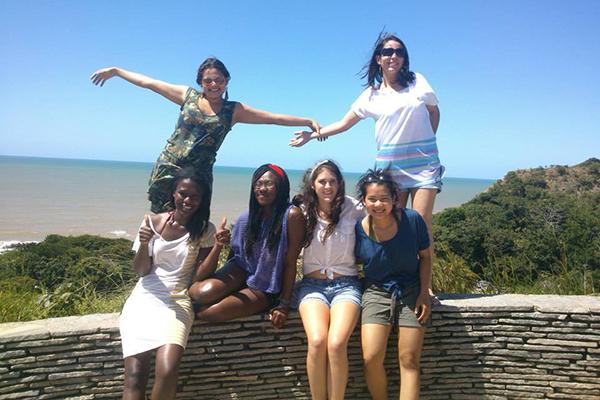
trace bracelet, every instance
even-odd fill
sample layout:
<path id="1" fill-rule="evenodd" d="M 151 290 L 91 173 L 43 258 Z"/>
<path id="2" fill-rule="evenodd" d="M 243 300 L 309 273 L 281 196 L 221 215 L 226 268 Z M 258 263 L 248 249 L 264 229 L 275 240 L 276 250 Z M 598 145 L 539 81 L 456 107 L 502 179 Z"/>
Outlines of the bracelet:
<path id="1" fill-rule="evenodd" d="M 291 304 L 291 302 L 282 298 L 280 298 L 278 302 L 278 305 L 279 307 L 290 308 Z"/>

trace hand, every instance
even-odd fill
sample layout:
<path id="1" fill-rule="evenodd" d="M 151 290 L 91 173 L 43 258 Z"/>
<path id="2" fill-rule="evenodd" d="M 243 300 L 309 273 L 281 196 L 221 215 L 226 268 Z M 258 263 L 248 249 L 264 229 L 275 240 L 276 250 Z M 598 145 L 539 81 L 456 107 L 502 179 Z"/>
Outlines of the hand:
<path id="1" fill-rule="evenodd" d="M 227 219 L 228 218 L 224 217 L 220 226 L 215 234 L 215 238 L 216 244 L 221 246 L 225 246 L 229 244 L 231 239 L 231 234 L 230 230 L 226 228 L 227 223 Z"/>
<path id="2" fill-rule="evenodd" d="M 108 67 L 110 68 L 106 68 L 100 69 L 93 73 L 90 78 L 93 84 L 103 86 L 105 82 L 109 79 L 117 75 L 117 69 L 114 67 Z"/>
<path id="3" fill-rule="evenodd" d="M 147 246 L 150 240 L 154 235 L 154 231 L 152 230 L 150 226 L 149 215 L 146 214 L 144 218 L 144 224 L 140 227 L 139 232 L 139 237 L 140 243 Z"/>
<path id="4" fill-rule="evenodd" d="M 292 147 L 300 147 L 312 139 L 312 133 L 314 132 L 302 131 L 296 131 L 298 132 L 294 132 L 295 137 L 294 138 L 290 140 L 289 145 Z"/>
<path id="5" fill-rule="evenodd" d="M 426 291 L 422 291 L 418 297 L 416 302 L 415 313 L 420 324 L 425 324 L 429 317 L 431 312 L 431 307 L 429 291 L 427 289 Z"/>
<path id="6" fill-rule="evenodd" d="M 270 311 L 269 319 L 271 320 L 272 324 L 275 328 L 282 328 L 286 321 L 289 312 L 289 308 L 281 306 L 277 306 Z"/>

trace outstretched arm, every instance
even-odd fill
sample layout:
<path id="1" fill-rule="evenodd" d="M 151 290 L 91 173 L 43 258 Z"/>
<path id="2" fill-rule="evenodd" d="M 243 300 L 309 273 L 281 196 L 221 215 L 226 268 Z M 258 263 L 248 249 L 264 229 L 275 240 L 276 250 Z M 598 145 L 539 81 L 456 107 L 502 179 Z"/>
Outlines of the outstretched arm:
<path id="1" fill-rule="evenodd" d="M 93 84 L 103 86 L 106 81 L 111 78 L 117 76 L 137 86 L 151 90 L 179 105 L 183 104 L 188 86 L 182 85 L 176 85 L 151 78 L 142 74 L 129 71 L 116 67 L 110 67 L 106 68 L 100 69 L 93 73 L 90 78 Z"/>
<path id="2" fill-rule="evenodd" d="M 281 114 L 276 114 L 261 110 L 255 109 L 239 102 L 235 108 L 233 118 L 232 125 L 236 123 L 261 124 L 270 124 L 288 126 L 306 126 L 318 133 L 320 129 L 320 125 L 315 120 L 307 118 L 303 118 Z"/>
<path id="3" fill-rule="evenodd" d="M 293 207 L 288 214 L 288 246 L 284 262 L 283 278 L 282 283 L 282 289 L 280 295 L 280 304 L 273 309 L 270 315 L 273 326 L 277 328 L 282 327 L 286 320 L 288 314 L 296 275 L 297 261 L 304 240 L 305 232 L 305 222 L 304 217 L 301 211 L 298 207 Z"/>
<path id="4" fill-rule="evenodd" d="M 289 145 L 293 147 L 300 147 L 312 139 L 318 139 L 322 140 L 326 138 L 346 131 L 352 127 L 360 121 L 360 118 L 356 115 L 354 111 L 350 110 L 341 120 L 333 123 L 321 129 L 319 135 L 314 132 L 302 131 L 295 132 L 295 137 L 290 141 Z"/>

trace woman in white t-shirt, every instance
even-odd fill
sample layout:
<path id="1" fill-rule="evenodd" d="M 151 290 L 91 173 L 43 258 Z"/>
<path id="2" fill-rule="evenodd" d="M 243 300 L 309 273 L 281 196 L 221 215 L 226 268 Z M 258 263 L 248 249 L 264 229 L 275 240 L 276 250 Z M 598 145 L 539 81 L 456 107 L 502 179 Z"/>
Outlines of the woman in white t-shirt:
<path id="1" fill-rule="evenodd" d="M 323 160 L 305 172 L 301 194 L 295 197 L 294 203 L 300 206 L 305 216 L 307 227 L 307 231 L 303 259 L 303 279 L 297 289 L 300 313 L 308 341 L 307 370 L 312 399 L 344 399 L 348 375 L 347 345 L 360 313 L 362 290 L 354 255 L 355 235 L 355 223 L 365 215 L 362 206 L 354 199 L 345 195 L 344 181 L 338 166 L 330 160 Z"/>
<path id="2" fill-rule="evenodd" d="M 424 77 L 409 70 L 409 56 L 403 41 L 391 34 L 381 34 L 377 41 L 369 63 L 365 65 L 363 78 L 367 78 L 367 88 L 358 98 L 344 117 L 339 121 L 322 128 L 319 135 L 308 131 L 296 132 L 296 137 L 290 142 L 291 146 L 298 147 L 315 138 L 320 139 L 344 132 L 352 127 L 362 119 L 369 117 L 375 119 L 375 133 L 377 148 L 375 168 L 380 169 L 389 168 L 401 191 L 399 198 L 400 207 L 406 207 L 410 195 L 413 208 L 422 215 L 427 225 L 431 239 L 431 225 L 433 208 L 436 195 L 441 189 L 444 169 L 439 160 L 435 134 L 438 128 L 440 116 L 437 97 Z"/>

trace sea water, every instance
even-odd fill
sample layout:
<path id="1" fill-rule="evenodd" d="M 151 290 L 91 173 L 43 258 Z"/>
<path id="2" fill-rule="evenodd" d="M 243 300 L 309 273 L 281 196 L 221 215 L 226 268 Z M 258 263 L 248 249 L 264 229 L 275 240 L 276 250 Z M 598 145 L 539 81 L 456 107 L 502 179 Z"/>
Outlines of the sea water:
<path id="1" fill-rule="evenodd" d="M 122 237 L 133 239 L 145 213 L 150 212 L 146 194 L 152 163 L 0 156 L 0 246 L 7 241 L 43 240 L 48 234 L 72 235 L 93 234 L 108 237 Z M 217 225 L 226 216 L 229 222 L 234 222 L 238 215 L 247 209 L 250 192 L 250 184 L 253 168 L 214 166 L 214 187 L 211 211 L 211 221 Z M 445 178 L 442 192 L 437 196 L 434 211 L 459 205 L 469 200 L 492 184 L 493 180 Z M 344 173 L 347 194 L 353 195 L 360 173 Z M 298 193 L 303 171 L 287 170 L 291 182 L 292 194 Z"/>

